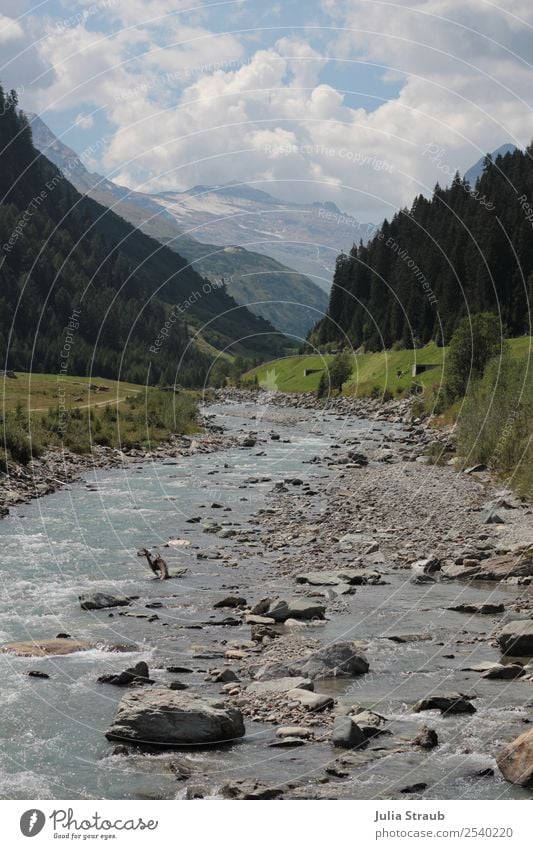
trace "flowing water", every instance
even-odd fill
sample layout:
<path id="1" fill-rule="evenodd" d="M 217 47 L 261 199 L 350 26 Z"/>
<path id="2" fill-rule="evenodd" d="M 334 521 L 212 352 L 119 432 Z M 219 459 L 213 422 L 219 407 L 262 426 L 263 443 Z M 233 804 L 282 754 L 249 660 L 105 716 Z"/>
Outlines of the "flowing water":
<path id="1" fill-rule="evenodd" d="M 172 798 L 184 792 L 174 773 L 177 760 L 191 769 L 202 792 L 212 796 L 227 779 L 253 777 L 273 783 L 290 778 L 317 778 L 333 757 L 329 743 L 315 743 L 293 750 L 272 749 L 275 728 L 248 721 L 246 739 L 226 748 L 180 753 L 115 755 L 104 734 L 124 690 L 96 683 L 98 676 L 146 659 L 152 677 L 164 684 L 177 679 L 164 668 L 180 664 L 193 672 L 177 676 L 197 692 L 218 696 L 220 687 L 204 680 L 208 669 L 221 664 L 220 640 L 249 639 L 249 626 L 223 628 L 205 623 L 223 618 L 213 614 L 213 602 L 233 591 L 253 602 L 270 593 L 294 592 L 294 582 L 269 579 L 259 536 L 262 527 L 254 515 L 265 506 L 275 481 L 298 476 L 323 493 L 335 472 L 307 463 L 314 455 L 323 455 L 341 438 L 355 434 L 370 442 L 393 438 L 400 428 L 304 410 L 287 417 L 276 411 L 275 419 L 250 405 L 224 404 L 208 409 L 230 433 L 253 429 L 268 437 L 271 428 L 281 435 L 280 441 L 260 440 L 254 449 L 230 448 L 217 453 L 91 472 L 77 485 L 13 510 L 0 524 L 2 595 L 0 606 L 0 642 L 49 638 L 65 632 L 100 647 L 62 657 L 24 658 L 0 653 L 0 798 Z M 392 740 L 412 737 L 425 721 L 437 730 L 442 746 L 430 753 L 412 749 L 372 760 L 333 784 L 338 798 L 395 798 L 400 787 L 424 780 L 429 786 L 423 798 L 530 798 L 530 794 L 495 777 L 478 777 L 477 771 L 495 766 L 493 755 L 501 745 L 524 730 L 530 686 L 522 682 L 481 681 L 478 675 L 460 670 L 479 661 L 499 659 L 489 639 L 460 647 L 457 635 L 462 631 L 485 633 L 488 623 L 446 611 L 448 604 L 489 597 L 491 601 L 505 600 L 511 589 L 459 588 L 457 584 L 418 586 L 408 583 L 403 572 L 392 572 L 385 586 L 368 587 L 347 598 L 349 612 L 332 616 L 318 635 L 323 639 L 368 638 L 371 672 L 354 681 L 321 682 L 320 691 L 333 693 L 340 703 L 373 706 L 391 720 Z M 441 683 L 443 690 L 475 693 L 477 713 L 469 718 L 413 715 L 410 705 Z M 154 622 L 120 615 L 121 610 L 82 612 L 77 596 L 90 589 L 137 597 L 132 612 L 159 616 Z M 155 582 L 136 550 L 159 545 L 171 568 L 188 567 L 185 576 L 165 582 Z M 248 543 L 239 543 L 203 532 L 209 519 L 248 532 Z M 383 637 L 388 633 L 423 633 L 431 639 L 397 644 Z M 108 644 L 133 644 L 136 650 L 119 654 L 104 650 Z M 50 680 L 27 677 L 28 670 L 47 671 Z M 156 600 L 165 605 L 159 609 L 145 608 Z M 198 549 L 209 550 L 206 559 L 197 558 Z M 315 499 L 317 512 L 325 503 L 320 496 Z M 162 549 L 169 540 L 183 541 Z M 186 522 L 201 515 L 200 524 Z M 223 557 L 211 558 L 215 547 Z"/>

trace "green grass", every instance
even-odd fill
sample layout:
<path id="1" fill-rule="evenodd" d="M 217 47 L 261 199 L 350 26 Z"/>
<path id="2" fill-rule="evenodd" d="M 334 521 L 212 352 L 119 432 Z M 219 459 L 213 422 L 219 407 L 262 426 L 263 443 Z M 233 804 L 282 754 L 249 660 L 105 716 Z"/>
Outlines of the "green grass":
<path id="1" fill-rule="evenodd" d="M 446 352 L 447 348 L 440 348 L 431 343 L 420 349 L 412 350 L 386 351 L 377 353 L 359 354 L 353 356 L 354 365 L 352 377 L 344 386 L 343 395 L 369 396 L 375 389 L 382 395 L 386 390 L 394 394 L 403 394 L 411 389 L 415 381 L 427 393 L 432 387 L 441 385 Z M 263 364 L 243 375 L 243 382 L 253 382 L 256 376 L 259 383 L 267 388 L 287 392 L 316 392 L 322 371 L 333 361 L 333 355 L 311 355 L 309 356 L 291 356 Z M 533 337 L 521 337 L 509 341 L 513 357 L 526 356 L 533 343 Z M 434 365 L 437 367 L 412 378 L 412 368 L 415 363 L 422 365 Z M 304 377 L 305 369 L 319 369 L 316 373 Z"/>
<path id="2" fill-rule="evenodd" d="M 153 448 L 173 435 L 195 432 L 198 428 L 197 419 L 197 399 L 194 393 L 186 391 L 175 392 L 98 378 L 64 377 L 59 383 L 56 375 L 18 374 L 16 380 L 10 379 L 3 380 L 3 402 L 0 412 L 0 471 L 5 469 L 10 460 L 26 463 L 34 456 L 38 456 L 47 448 L 62 446 L 76 453 L 89 453 L 95 445 L 126 449 L 133 448 Z"/>

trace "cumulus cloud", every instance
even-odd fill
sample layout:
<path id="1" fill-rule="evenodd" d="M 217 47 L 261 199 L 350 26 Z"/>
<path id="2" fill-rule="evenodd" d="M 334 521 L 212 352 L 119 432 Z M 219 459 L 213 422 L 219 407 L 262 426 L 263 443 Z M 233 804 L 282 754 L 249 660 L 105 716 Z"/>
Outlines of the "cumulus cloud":
<path id="1" fill-rule="evenodd" d="M 269 44 L 264 32 L 217 32 L 210 27 L 209 5 L 199 8 L 194 18 L 185 11 L 191 4 L 174 0 L 81 0 L 67 5 L 72 17 L 67 28 L 49 22 L 33 51 L 43 66 L 25 105 L 32 109 L 72 110 L 79 117 L 102 109 L 114 131 L 103 149 L 99 167 L 140 189 L 185 189 L 196 183 L 218 184 L 235 180 L 262 182 L 276 195 L 290 199 L 331 199 L 358 217 L 376 220 L 403 204 L 457 168 L 464 170 L 485 152 L 509 141 L 525 145 L 531 134 L 531 79 L 533 9 L 529 0 L 506 0 L 505 7 L 483 0 L 321 0 L 320 10 L 332 26 L 321 31 L 314 26 L 295 35 L 274 30 Z M 399 81 L 399 93 L 371 111 L 353 106 L 330 70 L 336 69 L 345 86 L 357 89 L 366 63 L 385 78 Z M 302 21 L 317 19 L 317 3 L 302 8 Z M 442 152 L 438 162 L 426 152 L 437 144 Z M 284 23 L 282 6 L 277 22 Z M 238 4 L 241 15 L 248 7 Z"/>

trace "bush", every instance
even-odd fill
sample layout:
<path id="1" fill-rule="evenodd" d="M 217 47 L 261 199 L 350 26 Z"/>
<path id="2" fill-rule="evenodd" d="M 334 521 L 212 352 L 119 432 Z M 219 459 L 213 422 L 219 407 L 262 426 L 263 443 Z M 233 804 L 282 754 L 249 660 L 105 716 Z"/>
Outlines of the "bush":
<path id="1" fill-rule="evenodd" d="M 533 431 L 533 382 L 531 367 L 526 358 L 517 360 L 507 354 L 502 358 L 496 358 L 489 363 L 482 378 L 473 385 L 464 403 L 458 419 L 458 444 L 465 465 L 482 463 L 505 474 L 511 484 L 522 494 L 533 500 L 533 448 L 530 435 Z"/>

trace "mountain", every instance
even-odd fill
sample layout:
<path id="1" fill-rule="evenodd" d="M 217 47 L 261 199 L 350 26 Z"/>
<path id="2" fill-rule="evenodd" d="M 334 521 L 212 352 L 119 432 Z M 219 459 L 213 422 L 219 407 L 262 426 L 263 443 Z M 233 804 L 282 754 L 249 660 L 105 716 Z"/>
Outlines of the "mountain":
<path id="1" fill-rule="evenodd" d="M 531 305 L 533 294 L 533 204 L 527 198 L 533 198 L 533 149 L 532 145 L 527 151 L 515 150 L 497 158 L 487 166 L 474 189 L 466 180 L 456 177 L 448 189 L 437 186 L 431 199 L 418 195 L 410 210 L 404 209 L 384 224 L 368 245 L 356 247 L 338 257 L 327 317 L 318 323 L 309 336 L 314 345 L 347 344 L 375 351 L 400 343 L 402 347 L 415 347 L 435 339 L 440 345 L 447 344 L 459 322 L 465 315 L 488 311 L 498 313 L 511 335 L 531 334 Z"/>
<path id="2" fill-rule="evenodd" d="M 111 208 L 118 214 L 144 232 L 186 257 L 195 270 L 212 281 L 224 280 L 229 294 L 240 304 L 246 305 L 254 313 L 263 317 L 284 333 L 303 338 L 327 308 L 328 298 L 324 290 L 303 274 L 287 267 L 273 257 L 232 244 L 236 238 L 237 224 L 232 225 L 228 230 L 229 242 L 224 242 L 222 246 L 201 241 L 183 233 L 175 216 L 166 209 L 168 201 L 120 186 L 100 175 L 89 171 L 76 153 L 61 142 L 38 116 L 27 113 L 36 147 L 60 169 L 80 192 Z M 256 203 L 266 205 L 273 201 L 268 194 L 250 188 L 233 186 L 234 199 L 254 198 Z M 201 186 L 192 191 L 202 194 Z M 332 284 L 329 276 L 327 289 Z"/>
<path id="3" fill-rule="evenodd" d="M 486 157 L 482 157 L 477 163 L 467 170 L 464 176 L 465 180 L 470 183 L 471 186 L 475 186 L 476 182 L 480 178 L 484 171 L 486 166 Z M 499 156 L 504 156 L 508 153 L 512 153 L 517 149 L 515 145 L 509 143 L 501 146 L 490 154 L 491 158 L 494 160 Z"/>
<path id="4" fill-rule="evenodd" d="M 375 224 L 363 224 L 340 210 L 331 202 L 302 204 L 281 201 L 268 193 L 245 184 L 230 184 L 218 186 L 197 186 L 186 192 L 164 192 L 150 195 L 151 199 L 159 203 L 175 220 L 179 229 L 203 243 L 214 242 L 225 246 L 234 245 L 261 252 L 303 274 L 309 275 L 322 288 L 329 292 L 335 257 L 341 249 L 348 249 L 360 240 L 367 241 L 377 230 Z"/>
<path id="5" fill-rule="evenodd" d="M 69 374 L 91 373 L 143 382 L 177 382 L 201 386 L 212 357 L 222 350 L 256 359 L 273 357 L 287 349 L 287 341 L 270 324 L 236 303 L 223 286 L 214 286 L 195 272 L 183 258 L 135 228 L 113 212 L 86 196 L 81 196 L 64 175 L 33 146 L 31 130 L 24 115 L 17 110 L 16 99 L 0 92 L 0 344 L 5 352 L 4 368 L 61 373 L 65 363 Z"/>

